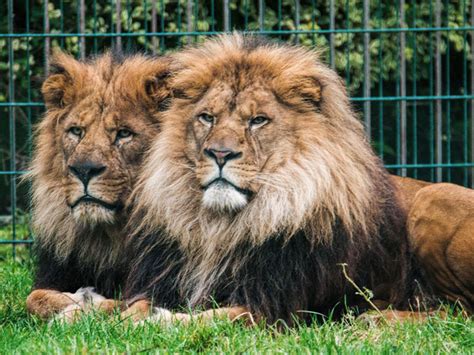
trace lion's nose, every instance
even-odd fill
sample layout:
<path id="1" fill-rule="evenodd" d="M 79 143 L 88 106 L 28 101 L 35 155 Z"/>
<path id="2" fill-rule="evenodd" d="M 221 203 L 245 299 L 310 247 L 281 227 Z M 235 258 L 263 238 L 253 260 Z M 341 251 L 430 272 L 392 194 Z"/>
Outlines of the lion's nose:
<path id="1" fill-rule="evenodd" d="M 210 149 L 205 149 L 204 152 L 207 156 L 215 160 L 219 167 L 221 168 L 230 160 L 236 159 L 241 157 L 242 156 L 242 152 L 237 152 L 230 149 L 224 148 L 208 148 Z"/>
<path id="2" fill-rule="evenodd" d="M 68 166 L 71 172 L 86 186 L 92 178 L 97 176 L 101 174 L 105 171 L 106 167 L 101 164 L 88 161 L 74 164 Z"/>

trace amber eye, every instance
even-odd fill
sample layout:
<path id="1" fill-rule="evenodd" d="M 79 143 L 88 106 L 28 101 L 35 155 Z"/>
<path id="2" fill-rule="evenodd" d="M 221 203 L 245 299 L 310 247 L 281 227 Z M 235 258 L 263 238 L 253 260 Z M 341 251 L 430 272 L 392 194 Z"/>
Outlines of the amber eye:
<path id="1" fill-rule="evenodd" d="M 69 128 L 68 132 L 75 136 L 79 137 L 80 139 L 83 135 L 83 131 L 84 132 L 83 128 L 76 126 L 71 126 L 73 127 Z"/>
<path id="2" fill-rule="evenodd" d="M 269 119 L 266 117 L 261 115 L 253 117 L 249 121 L 249 127 L 252 129 L 258 128 L 263 126 L 269 122 Z"/>
<path id="3" fill-rule="evenodd" d="M 197 118 L 203 124 L 207 126 L 212 126 L 214 123 L 215 117 L 207 113 L 200 113 Z"/>

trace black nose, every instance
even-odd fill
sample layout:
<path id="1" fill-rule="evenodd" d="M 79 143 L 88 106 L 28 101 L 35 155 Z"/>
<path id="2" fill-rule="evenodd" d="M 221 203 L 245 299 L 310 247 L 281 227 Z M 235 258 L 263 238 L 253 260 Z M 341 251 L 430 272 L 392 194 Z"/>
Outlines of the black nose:
<path id="1" fill-rule="evenodd" d="M 92 178 L 101 174 L 105 171 L 106 167 L 100 164 L 88 161 L 85 161 L 68 166 L 71 172 L 86 186 Z"/>
<path id="2" fill-rule="evenodd" d="M 236 152 L 230 149 L 222 148 L 224 149 L 214 149 L 210 148 L 212 149 L 205 149 L 204 152 L 207 156 L 215 160 L 217 163 L 219 167 L 223 167 L 229 160 L 236 159 L 242 156 L 242 152 Z"/>

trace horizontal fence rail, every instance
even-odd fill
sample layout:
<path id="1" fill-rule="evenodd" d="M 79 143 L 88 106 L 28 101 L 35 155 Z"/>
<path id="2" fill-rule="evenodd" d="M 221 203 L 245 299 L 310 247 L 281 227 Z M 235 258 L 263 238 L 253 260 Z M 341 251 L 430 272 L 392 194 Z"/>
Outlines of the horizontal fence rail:
<path id="1" fill-rule="evenodd" d="M 19 184 L 19 178 L 26 173 L 32 150 L 32 128 L 41 118 L 44 108 L 39 90 L 42 80 L 48 72 L 49 57 L 53 48 L 60 47 L 81 59 L 112 47 L 116 51 L 160 53 L 177 49 L 189 43 L 199 42 L 208 36 L 235 30 L 250 32 L 305 46 L 323 48 L 323 59 L 342 76 L 349 90 L 352 103 L 364 124 L 368 138 L 390 172 L 430 181 L 448 181 L 474 188 L 474 1 L 424 0 L 410 1 L 328 0 L 324 1 L 302 0 L 253 1 L 247 0 L 200 1 L 186 0 L 108 0 L 59 0 L 55 1 L 7 0 L 0 10 L 0 248 L 11 248 L 15 256 L 17 246 L 32 243 L 33 237 L 29 225 L 29 187 L 27 183 Z"/>

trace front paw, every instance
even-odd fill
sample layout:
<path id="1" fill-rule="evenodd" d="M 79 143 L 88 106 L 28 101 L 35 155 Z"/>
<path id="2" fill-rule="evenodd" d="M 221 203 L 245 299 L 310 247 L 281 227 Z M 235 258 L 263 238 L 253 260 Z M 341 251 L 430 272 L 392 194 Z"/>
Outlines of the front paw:
<path id="1" fill-rule="evenodd" d="M 78 320 L 84 312 L 84 309 L 82 304 L 78 303 L 75 303 L 68 306 L 52 318 L 51 323 L 57 322 L 62 323 L 71 324 Z"/>

